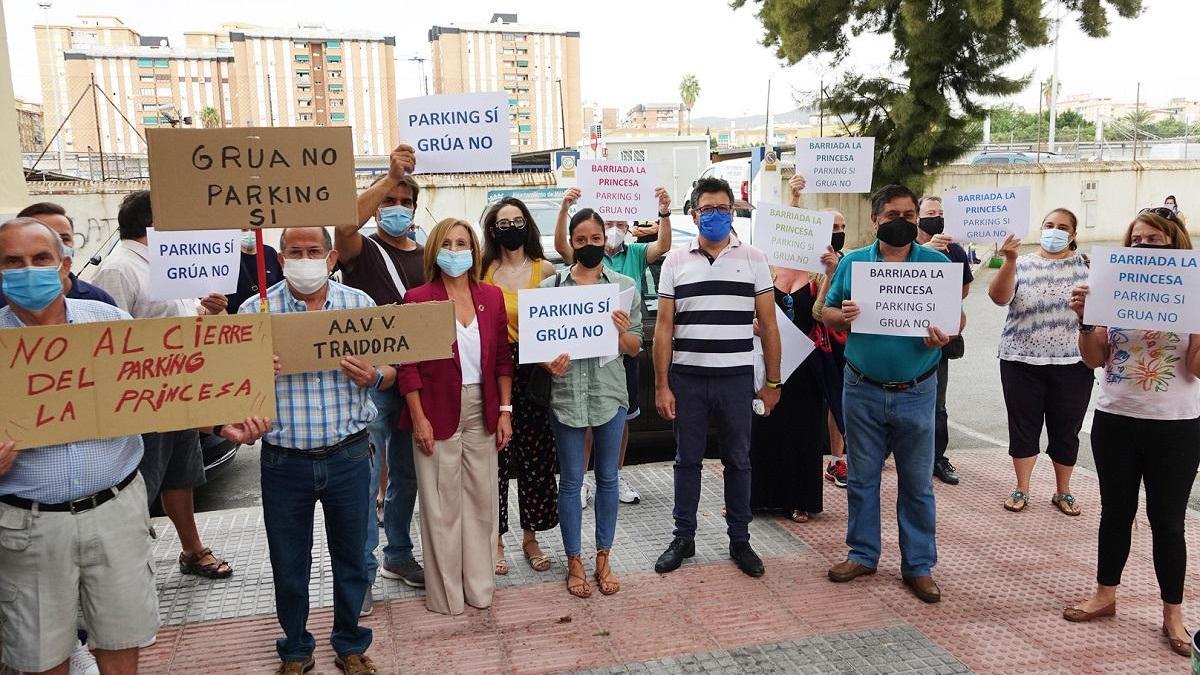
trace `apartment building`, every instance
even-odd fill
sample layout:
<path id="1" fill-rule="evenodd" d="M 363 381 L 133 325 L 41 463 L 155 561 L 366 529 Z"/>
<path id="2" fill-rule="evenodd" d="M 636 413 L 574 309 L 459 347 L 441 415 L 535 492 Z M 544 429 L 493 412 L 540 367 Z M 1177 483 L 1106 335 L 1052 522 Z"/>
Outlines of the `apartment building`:
<path id="1" fill-rule="evenodd" d="M 19 137 L 20 152 L 25 153 L 40 152 L 44 147 L 47 137 L 44 131 L 42 106 L 37 103 L 26 101 L 20 98 L 14 98 L 15 103 Z"/>
<path id="2" fill-rule="evenodd" d="M 517 14 L 495 14 L 488 24 L 464 24 L 432 27 L 429 32 L 432 54 L 433 92 L 439 94 L 505 91 L 508 95 L 512 133 L 511 146 L 514 152 L 527 152 L 572 146 L 582 137 L 584 124 L 580 90 L 579 32 L 550 27 L 519 23 Z"/>
<path id="3" fill-rule="evenodd" d="M 649 103 L 635 105 L 626 114 L 621 126 L 625 128 L 638 129 L 656 129 L 667 130 L 678 133 L 683 131 L 686 109 L 679 103 Z"/>

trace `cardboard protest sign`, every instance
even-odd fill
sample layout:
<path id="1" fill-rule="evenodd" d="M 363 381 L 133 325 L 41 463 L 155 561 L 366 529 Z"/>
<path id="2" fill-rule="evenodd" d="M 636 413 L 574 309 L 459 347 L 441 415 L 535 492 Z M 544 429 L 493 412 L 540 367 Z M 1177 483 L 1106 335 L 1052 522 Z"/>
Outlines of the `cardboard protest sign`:
<path id="1" fill-rule="evenodd" d="M 273 128 L 250 127 L 221 129 L 146 129 L 154 224 L 158 230 L 187 230 L 335 226 L 357 222 L 352 135 L 349 127 Z"/>
<path id="2" fill-rule="evenodd" d="M 830 193 L 867 193 L 871 191 L 875 140 L 873 137 L 838 137 L 827 138 L 799 139 L 797 143 L 795 165 L 795 172 L 806 179 L 805 193 L 813 194 Z"/>
<path id="3" fill-rule="evenodd" d="M 830 212 L 815 211 L 772 203 L 760 203 L 754 211 L 754 244 L 767 255 L 769 265 L 813 272 L 824 272 L 824 267 L 819 260 L 831 242 L 834 215 Z"/>
<path id="4" fill-rule="evenodd" d="M 510 171 L 512 150 L 508 98 L 504 92 L 436 95 L 406 99 L 398 101 L 399 125 L 399 140 L 416 148 L 416 173 L 444 173 Z"/>
<path id="5" fill-rule="evenodd" d="M 780 382 L 786 382 L 793 373 L 808 357 L 815 349 L 815 343 L 789 319 L 783 309 L 776 304 L 776 317 L 780 335 L 781 347 Z M 755 391 L 761 390 L 765 383 L 766 375 L 764 353 L 760 336 L 755 336 L 753 340 L 755 359 L 754 367 Z"/>
<path id="6" fill-rule="evenodd" d="M 202 297 L 210 293 L 231 294 L 236 292 L 240 269 L 239 230 L 216 230 L 171 232 L 147 228 L 147 245 L 149 269 L 149 295 L 152 300 L 170 300 Z"/>
<path id="7" fill-rule="evenodd" d="M 456 338 L 452 302 L 429 302 L 355 309 L 271 314 L 272 332 L 282 374 L 338 370 L 341 359 L 353 355 L 371 365 L 408 363 L 452 357 L 452 345 Z"/>
<path id="8" fill-rule="evenodd" d="M 944 205 L 945 233 L 957 241 L 992 242 L 1002 243 L 1010 235 L 1024 239 L 1028 233 L 1030 221 L 1030 187 L 1020 186 L 984 190 L 950 191 L 945 194 Z"/>
<path id="9" fill-rule="evenodd" d="M 1200 252 L 1192 250 L 1125 248 L 1098 246 L 1092 250 L 1088 282 L 1089 292 L 1086 300 L 1084 323 L 1112 327 L 1166 331 L 1187 334 L 1200 332 Z"/>
<path id="10" fill-rule="evenodd" d="M 658 220 L 658 203 L 655 196 L 656 178 L 653 166 L 644 162 L 611 161 L 605 160 L 581 160 L 579 164 L 578 186 L 582 194 L 577 203 L 577 208 L 593 208 L 604 220 Z"/>
<path id="11" fill-rule="evenodd" d="M 572 360 L 593 357 L 604 357 L 618 354 L 618 334 L 611 315 L 619 306 L 619 287 L 616 283 L 518 290 L 519 319 L 520 364 L 549 362 L 566 352 Z"/>
<path id="12" fill-rule="evenodd" d="M 851 296 L 860 309 L 860 315 L 853 321 L 851 330 L 855 333 L 921 337 L 927 336 L 929 325 L 939 328 L 947 335 L 959 334 L 962 293 L 962 266 L 957 263 L 886 263 L 854 262 L 851 271 Z"/>
<path id="13" fill-rule="evenodd" d="M 0 414 L 0 439 L 16 441 L 19 449 L 90 439 L 100 439 L 153 431 L 168 431 L 237 422 L 249 416 L 276 417 L 270 329 L 265 315 L 249 314 L 101 322 L 0 330 L 0 389 L 10 393 Z"/>

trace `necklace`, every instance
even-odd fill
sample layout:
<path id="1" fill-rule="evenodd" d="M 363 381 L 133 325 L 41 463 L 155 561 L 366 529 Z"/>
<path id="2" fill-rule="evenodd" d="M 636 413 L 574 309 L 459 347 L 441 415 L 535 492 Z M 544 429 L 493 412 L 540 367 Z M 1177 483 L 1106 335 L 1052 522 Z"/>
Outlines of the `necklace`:
<path id="1" fill-rule="evenodd" d="M 523 263 L 518 266 L 507 266 L 502 262 L 499 268 L 503 269 L 506 267 L 511 267 L 514 272 L 519 272 L 530 264 L 530 259 L 526 256 Z"/>

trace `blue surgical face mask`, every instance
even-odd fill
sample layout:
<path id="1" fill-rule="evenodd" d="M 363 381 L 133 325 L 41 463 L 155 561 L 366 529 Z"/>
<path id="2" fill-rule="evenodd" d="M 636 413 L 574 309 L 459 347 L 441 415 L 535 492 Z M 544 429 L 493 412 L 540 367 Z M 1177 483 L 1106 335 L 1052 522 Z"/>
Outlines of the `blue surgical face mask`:
<path id="1" fill-rule="evenodd" d="M 63 286 L 59 273 L 61 264 L 55 267 L 41 267 L 33 266 L 2 271 L 2 289 L 9 302 L 28 311 L 35 312 L 41 311 L 63 292 Z"/>
<path id="2" fill-rule="evenodd" d="M 74 248 L 70 246 L 65 246 L 64 244 L 63 250 L 63 254 L 64 258 L 74 258 Z"/>
<path id="3" fill-rule="evenodd" d="M 1050 253 L 1057 253 L 1063 251 L 1069 244 L 1069 236 L 1066 231 L 1055 228 L 1042 230 L 1040 243 L 1043 249 Z"/>
<path id="4" fill-rule="evenodd" d="M 379 228 L 392 237 L 401 237 L 406 235 L 412 226 L 414 209 L 398 205 L 397 206 L 380 208 L 377 220 Z"/>
<path id="5" fill-rule="evenodd" d="M 248 252 L 255 251 L 257 246 L 257 239 L 254 231 L 241 232 L 240 239 L 240 245 L 241 249 Z"/>
<path id="6" fill-rule="evenodd" d="M 440 269 L 446 274 L 451 277 L 459 277 L 470 269 L 473 264 L 473 258 L 472 251 L 468 249 L 466 250 L 453 251 L 444 248 L 439 251 L 436 261 Z"/>
<path id="7" fill-rule="evenodd" d="M 730 233 L 732 226 L 732 212 L 723 212 L 719 210 L 714 210 L 708 213 L 701 213 L 698 227 L 700 235 L 712 242 L 719 242 L 724 240 Z"/>

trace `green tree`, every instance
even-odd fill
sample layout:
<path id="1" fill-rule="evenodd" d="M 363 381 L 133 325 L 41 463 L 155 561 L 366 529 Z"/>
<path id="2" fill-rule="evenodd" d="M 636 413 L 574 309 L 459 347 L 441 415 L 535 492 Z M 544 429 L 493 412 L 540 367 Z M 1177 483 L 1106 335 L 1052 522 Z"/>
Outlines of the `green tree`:
<path id="1" fill-rule="evenodd" d="M 1001 73 L 1029 49 L 1048 44 L 1052 20 L 1043 13 L 1044 0 L 841 0 L 820 3 L 812 0 L 732 0 L 735 8 L 752 2 L 765 29 L 763 44 L 774 48 L 779 58 L 792 65 L 810 55 L 840 63 L 851 51 L 852 38 L 865 32 L 893 37 L 891 59 L 897 78 L 869 77 L 849 71 L 831 91 L 826 103 L 829 113 L 848 116 L 861 135 L 876 138 L 875 183 L 904 182 L 922 189 L 929 171 L 955 160 L 980 139 L 971 118 L 981 119 L 986 112 L 980 102 L 983 97 L 1006 97 L 1020 92 L 1030 79 L 1007 77 Z M 1134 17 L 1142 10 L 1143 0 L 1062 0 L 1062 9 L 1077 14 L 1080 27 L 1088 35 L 1101 38 L 1109 33 L 1109 6 L 1122 17 Z"/>
<path id="2" fill-rule="evenodd" d="M 220 115 L 216 109 L 211 106 L 207 106 L 199 111 L 199 120 L 204 128 L 218 128 L 222 126 Z"/>
<path id="3" fill-rule="evenodd" d="M 688 135 L 691 135 L 690 118 L 691 111 L 700 92 L 700 85 L 697 78 L 694 74 L 685 74 L 680 82 L 679 89 L 681 100 L 687 112 L 687 123 Z"/>

